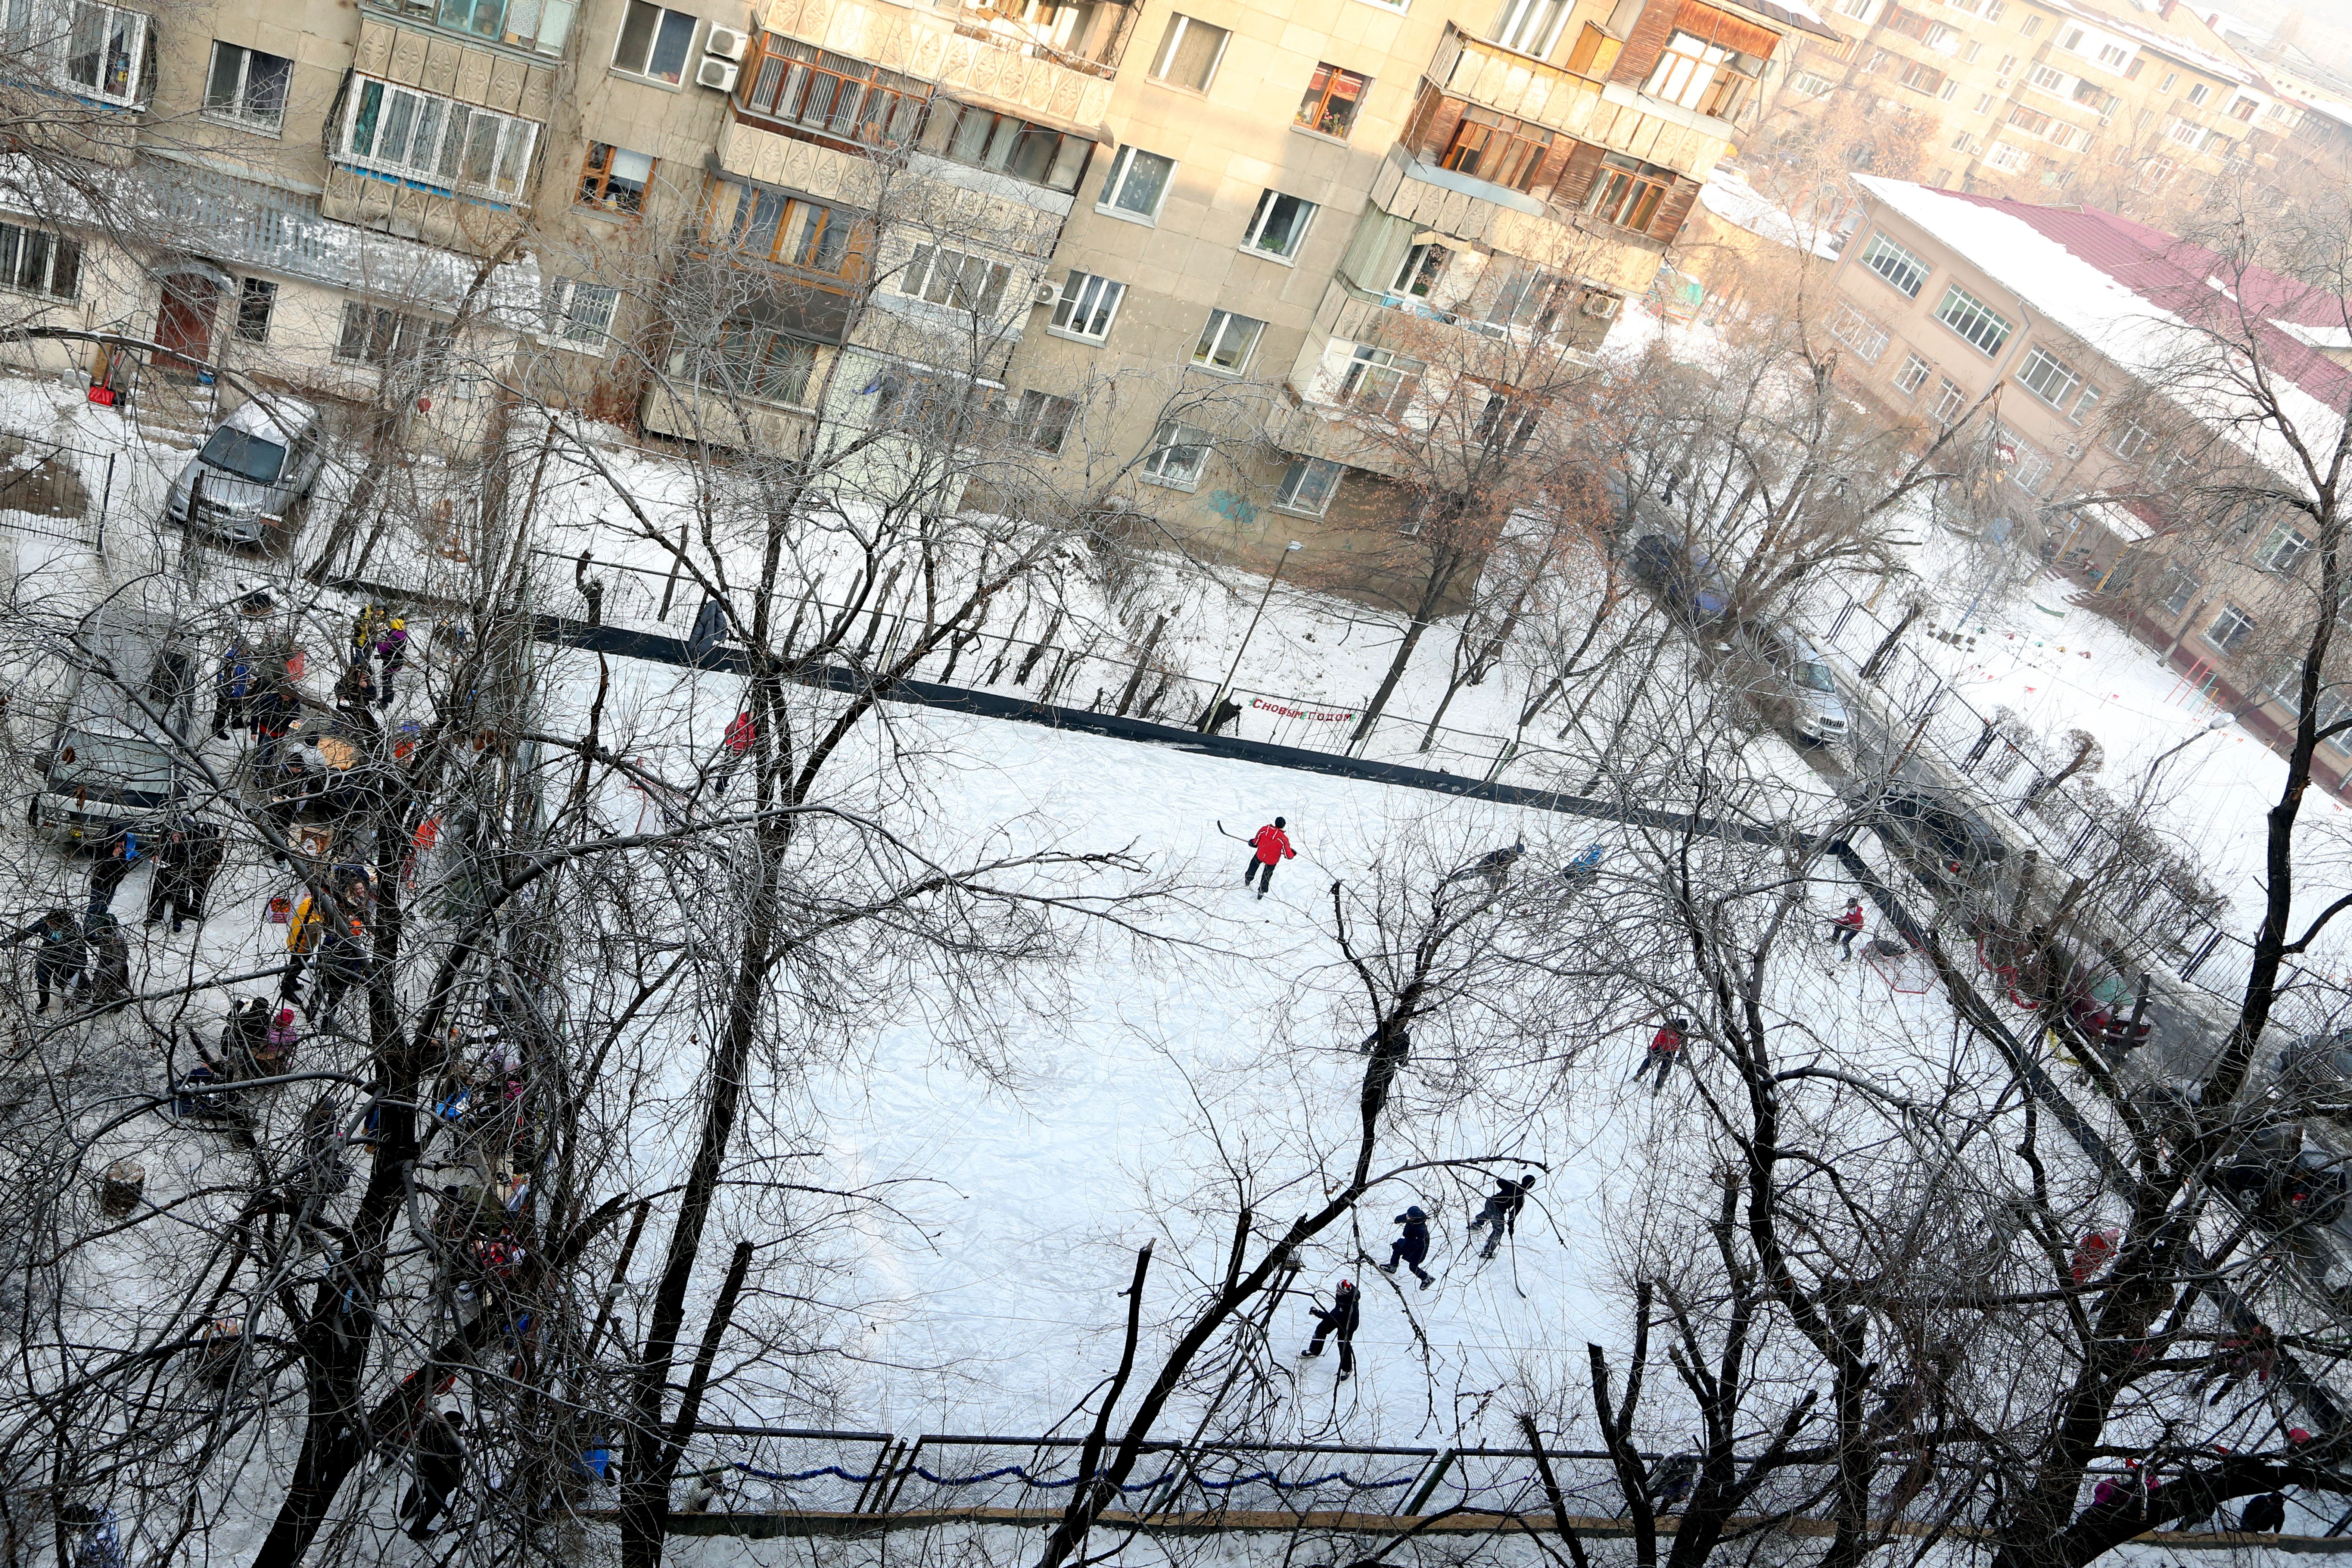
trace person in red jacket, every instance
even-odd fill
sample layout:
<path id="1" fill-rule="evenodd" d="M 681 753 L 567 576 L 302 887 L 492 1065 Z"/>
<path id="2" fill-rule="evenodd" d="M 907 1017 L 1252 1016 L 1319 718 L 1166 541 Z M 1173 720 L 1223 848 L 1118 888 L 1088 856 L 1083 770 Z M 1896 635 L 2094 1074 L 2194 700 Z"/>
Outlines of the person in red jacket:
<path id="1" fill-rule="evenodd" d="M 1655 1033 L 1643 1062 L 1637 1069 L 1632 1081 L 1637 1082 L 1654 1067 L 1657 1075 L 1652 1083 L 1654 1095 L 1661 1089 L 1685 1041 L 1688 1022 L 1682 1017 L 1672 1017 Z"/>
<path id="2" fill-rule="evenodd" d="M 1847 960 L 1852 958 L 1854 940 L 1864 927 L 1864 915 L 1859 898 L 1850 898 L 1844 911 L 1832 922 L 1830 939 L 1841 946 L 1843 957 Z"/>
<path id="3" fill-rule="evenodd" d="M 1283 858 L 1296 858 L 1296 853 L 1285 831 L 1286 819 L 1277 816 L 1271 825 L 1262 827 L 1249 842 L 1255 853 L 1244 873 L 1244 888 L 1250 886 L 1254 877 L 1257 880 L 1258 897 L 1262 899 L 1270 886 L 1271 874 L 1276 863 Z"/>
<path id="4" fill-rule="evenodd" d="M 735 773 L 751 753 L 757 735 L 754 721 L 749 710 L 740 712 L 725 729 L 719 758 L 710 779 L 714 795 L 723 795 Z"/>

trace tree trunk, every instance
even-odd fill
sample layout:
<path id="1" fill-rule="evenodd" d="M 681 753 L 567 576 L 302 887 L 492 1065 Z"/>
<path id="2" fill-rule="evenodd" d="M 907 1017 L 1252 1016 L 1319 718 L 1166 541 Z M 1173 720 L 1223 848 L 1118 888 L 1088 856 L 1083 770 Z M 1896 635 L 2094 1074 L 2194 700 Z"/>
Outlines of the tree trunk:
<path id="1" fill-rule="evenodd" d="M 1924 606 L 1915 602 L 1907 607 L 1895 626 L 1888 632 L 1864 662 L 1860 671 L 1862 679 L 1876 681 L 1883 673 L 1899 640 L 1924 612 Z"/>

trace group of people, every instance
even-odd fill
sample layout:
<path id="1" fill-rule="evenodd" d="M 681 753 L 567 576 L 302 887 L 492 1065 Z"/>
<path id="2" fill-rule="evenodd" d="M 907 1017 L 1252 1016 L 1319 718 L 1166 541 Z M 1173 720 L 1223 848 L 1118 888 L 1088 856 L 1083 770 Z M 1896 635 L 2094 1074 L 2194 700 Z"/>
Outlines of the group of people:
<path id="1" fill-rule="evenodd" d="M 363 867 L 339 864 L 329 871 L 330 896 L 303 895 L 291 910 L 286 946 L 291 958 L 281 983 L 280 1000 L 300 1008 L 315 1028 L 334 1029 L 343 997 L 355 987 L 364 992 L 371 965 L 371 925 L 375 902 L 374 889 Z M 311 977 L 306 1002 L 302 980 L 307 971 Z"/>
<path id="2" fill-rule="evenodd" d="M 1297 856 L 1284 816 L 1276 816 L 1245 841 L 1251 852 L 1243 877 L 1244 889 L 1255 885 L 1261 900 L 1269 889 L 1273 872 L 1282 861 Z M 1481 881 L 1489 896 L 1499 894 L 1528 849 L 1522 838 L 1512 844 L 1486 852 L 1469 863 L 1439 879 L 1440 888 L 1474 878 Z M 1597 880 L 1605 854 L 1601 844 L 1590 843 L 1556 873 L 1566 892 L 1579 893 Z"/>
<path id="3" fill-rule="evenodd" d="M 1308 1315 L 1317 1325 L 1303 1357 L 1321 1356 L 1328 1342 L 1336 1341 L 1339 1347 L 1338 1381 L 1352 1377 L 1355 1364 L 1352 1341 L 1361 1320 L 1360 1291 L 1351 1279 L 1339 1281 L 1329 1307 L 1309 1303 Z M 1479 1258 L 1490 1260 L 1506 1237 L 1516 1233 L 1516 1222 L 1537 1179 L 1532 1173 L 1520 1177 L 1496 1176 L 1494 1189 L 1465 1229 L 1465 1245 L 1483 1228 L 1489 1232 Z M 1376 1266 L 1385 1274 L 1393 1274 L 1400 1265 L 1407 1267 L 1424 1291 L 1436 1280 L 1424 1267 L 1431 1246 L 1428 1212 L 1415 1203 L 1391 1221 L 1401 1228 L 1388 1261 Z"/>

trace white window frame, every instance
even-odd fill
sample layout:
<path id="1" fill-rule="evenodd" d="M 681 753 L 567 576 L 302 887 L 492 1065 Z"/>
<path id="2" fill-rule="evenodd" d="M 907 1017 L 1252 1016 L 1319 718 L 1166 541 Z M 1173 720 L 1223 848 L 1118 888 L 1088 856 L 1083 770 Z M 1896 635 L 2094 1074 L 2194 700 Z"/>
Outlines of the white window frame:
<path id="1" fill-rule="evenodd" d="M 1049 333 L 1097 344 L 1107 341 L 1128 287 L 1122 282 L 1073 269 L 1066 277 L 1048 325 Z M 1070 323 L 1091 321 L 1097 324 L 1096 329 Z"/>
<path id="2" fill-rule="evenodd" d="M 276 137 L 282 131 L 287 99 L 289 95 L 293 61 L 259 50 L 215 39 L 205 70 L 202 112 L 206 119 L 254 133 Z M 243 106 L 248 103 L 252 83 L 252 67 L 255 57 L 281 61 L 287 70 L 274 114 L 265 117 L 246 112 Z M 214 104 L 214 89 L 225 52 L 236 56 L 234 85 L 227 108 Z"/>
<path id="3" fill-rule="evenodd" d="M 1968 395 L 1962 388 L 1946 377 L 1940 381 L 1937 397 L 1929 410 L 1929 416 L 1941 423 L 1948 423 L 1965 410 L 1969 402 Z"/>
<path id="4" fill-rule="evenodd" d="M 2213 616 L 2200 633 L 2200 640 L 2227 656 L 2234 656 L 2237 649 L 2255 634 L 2258 624 L 2250 613 L 2237 604 L 2225 602 L 2221 610 Z M 2224 620 L 2232 620 L 2235 623 L 2227 635 L 2216 635 Z"/>
<path id="5" fill-rule="evenodd" d="M 1486 36 L 1488 41 L 1507 49 L 1541 58 L 1548 56 L 1556 44 L 1573 7 L 1569 0 L 1498 0 L 1499 8 Z"/>
<path id="6" fill-rule="evenodd" d="M 2017 382 L 2053 409 L 2063 412 L 2084 383 L 2082 376 L 2043 345 L 2037 342 L 2030 348 L 2016 374 Z"/>
<path id="7" fill-rule="evenodd" d="M 1847 303 L 1832 319 L 1829 330 L 1832 339 L 1844 344 L 1867 363 L 1875 364 L 1884 355 L 1891 341 L 1891 335 L 1885 328 L 1871 319 L 1853 305 Z"/>
<path id="8" fill-rule="evenodd" d="M 1277 486 L 1273 505 L 1277 510 L 1303 517 L 1320 517 L 1327 514 L 1346 472 L 1345 465 L 1312 457 L 1293 457 L 1288 463 Z"/>
<path id="9" fill-rule="evenodd" d="M 1930 262 L 1890 237 L 1883 229 L 1875 232 L 1858 261 L 1867 270 L 1907 298 L 1916 299 L 1934 273 Z M 1904 277 L 1911 278 L 1907 288 Z"/>
<path id="10" fill-rule="evenodd" d="M 537 122 L 469 105 L 374 77 L 353 77 L 332 158 L 336 161 L 429 188 L 516 206 L 528 204 L 530 168 L 542 127 Z M 454 174 L 445 173 L 441 165 L 448 160 L 447 140 L 452 125 L 463 122 L 468 138 L 480 117 L 497 125 L 491 182 L 462 179 L 465 147 L 457 149 L 458 167 Z M 396 95 L 416 100 L 419 107 L 410 111 L 402 157 L 385 158 L 375 152 L 393 112 Z M 371 86 L 381 90 L 380 110 L 369 152 L 355 151 L 352 139 Z M 431 108 L 430 135 L 435 144 L 431 155 L 422 162 L 407 155 L 415 146 L 417 127 Z M 497 181 L 510 167 L 513 188 L 502 190 Z M 520 127 L 519 146 L 512 131 Z"/>
<path id="11" fill-rule="evenodd" d="M 1231 31 L 1180 12 L 1171 14 L 1170 25 L 1162 39 L 1161 47 L 1149 72 L 1150 79 L 1182 90 L 1205 93 L 1213 83 L 1232 37 Z M 1173 79 L 1167 74 L 1173 67 L 1184 39 L 1193 26 L 1211 28 L 1221 36 L 1199 83 Z"/>
<path id="12" fill-rule="evenodd" d="M 1253 256 L 1294 264 L 1319 208 L 1319 204 L 1268 187 L 1263 192 L 1242 240 L 1241 248 Z M 1276 249 L 1261 244 L 1262 240 L 1281 203 L 1295 203 L 1299 214 L 1290 231 L 1288 249 Z"/>
<path id="13" fill-rule="evenodd" d="M 1175 421 L 1164 421 L 1155 430 L 1152 445 L 1139 467 L 1139 476 L 1148 483 L 1189 492 L 1195 489 L 1203 475 L 1212 443 L 1210 432 Z M 1189 463 L 1179 463 L 1177 454 L 1189 454 Z"/>
<path id="14" fill-rule="evenodd" d="M 1340 381 L 1337 395 L 1341 403 L 1364 407 L 1377 417 L 1400 419 L 1417 393 L 1420 381 L 1426 371 L 1425 364 L 1373 344 L 1356 343 Z"/>
<path id="15" fill-rule="evenodd" d="M 1928 360 L 1916 352 L 1911 352 L 1893 378 L 1893 383 L 1898 392 L 1906 397 L 1916 396 L 1934 373 L 1934 366 Z"/>
<path id="16" fill-rule="evenodd" d="M 2209 100 L 2211 95 L 2210 85 L 2203 82 L 2199 82 L 2192 85 L 2186 95 L 2188 102 L 2193 106 L 2201 107 Z"/>
<path id="17" fill-rule="evenodd" d="M 2133 461 L 2155 444 L 2155 434 L 2150 429 L 2136 423 L 2126 423 L 2109 435 L 2106 444 L 2112 454 L 2125 461 Z"/>
<path id="18" fill-rule="evenodd" d="M 1023 444 L 1048 455 L 1058 455 L 1065 445 L 1070 429 L 1076 422 L 1077 406 L 1074 399 L 1032 388 L 1025 390 L 1013 415 L 1013 434 Z M 1058 412 L 1058 419 L 1050 446 L 1040 437 L 1049 426 L 1049 417 Z"/>
<path id="19" fill-rule="evenodd" d="M 2284 575 L 2291 575 L 2316 549 L 2310 536 L 2291 521 L 2277 524 L 2257 555 L 2264 570 Z"/>
<path id="20" fill-rule="evenodd" d="M 143 13 L 96 0 L 65 0 L 51 16 L 39 15 L 47 6 L 9 5 L 11 24 L 26 10 L 35 14 L 25 18 L 25 26 L 54 31 L 58 39 L 57 73 L 70 93 L 107 105 L 127 108 L 141 107 L 150 53 L 154 46 L 154 19 Z M 106 65 L 118 27 L 128 26 L 130 33 L 122 89 L 108 90 Z M 87 82 L 73 73 L 86 19 L 99 29 L 91 57 L 94 76 Z"/>
<path id="21" fill-rule="evenodd" d="M 1677 29 L 1671 36 L 1642 92 L 1696 112 L 1718 76 L 1735 70 L 1733 50 Z"/>
<path id="22" fill-rule="evenodd" d="M 1265 321 L 1220 308 L 1213 309 L 1199 336 L 1191 364 L 1215 374 L 1238 377 L 1245 374 L 1267 325 Z M 1236 336 L 1242 341 L 1237 361 L 1229 366 L 1216 362 L 1220 355 L 1228 353 Z"/>
<path id="23" fill-rule="evenodd" d="M 1010 266 L 984 254 L 929 243 L 918 244 L 900 276 L 898 292 L 903 296 L 920 298 L 932 304 L 992 319 L 1002 309 L 1013 277 Z M 972 298 L 971 287 L 976 270 L 980 285 L 977 298 Z"/>
<path id="24" fill-rule="evenodd" d="M 622 7 L 622 25 L 615 30 L 614 50 L 609 61 L 610 69 L 639 80 L 682 87 L 695 68 L 695 40 L 699 31 L 699 19 L 691 13 L 653 4 L 651 0 L 631 0 Z M 688 24 L 679 78 L 675 79 L 652 70 L 664 35 L 672 17 L 681 17 Z M 630 10 L 641 4 L 657 14 L 646 37 L 644 57 L 639 64 L 625 65 L 621 62 L 620 50 L 626 35 Z"/>
<path id="25" fill-rule="evenodd" d="M 541 340 L 576 352 L 604 356 L 613 348 L 612 327 L 620 299 L 618 287 L 559 277 L 550 284 Z"/>
<path id="26" fill-rule="evenodd" d="M 2091 417 L 2105 395 L 2102 390 L 2095 384 L 2085 383 L 2069 415 L 2070 421 L 2076 424 L 2083 424 Z"/>
<path id="27" fill-rule="evenodd" d="M 1154 226 L 1173 185 L 1180 162 L 1165 155 L 1153 153 L 1129 143 L 1121 146 L 1114 156 L 1096 205 L 1097 211 L 1109 216 Z M 1165 173 L 1149 211 L 1119 204 L 1118 199 L 1129 190 L 1136 158 L 1154 158 L 1166 164 Z"/>
<path id="28" fill-rule="evenodd" d="M 1951 283 L 1934 314 L 1936 320 L 1989 359 L 1998 354 L 2013 334 L 2016 326 L 1957 283 Z M 1990 345 L 1980 340 L 1975 328 L 1992 325 L 1999 327 Z M 1964 326 L 1952 318 L 1956 317 L 1970 324 Z"/>

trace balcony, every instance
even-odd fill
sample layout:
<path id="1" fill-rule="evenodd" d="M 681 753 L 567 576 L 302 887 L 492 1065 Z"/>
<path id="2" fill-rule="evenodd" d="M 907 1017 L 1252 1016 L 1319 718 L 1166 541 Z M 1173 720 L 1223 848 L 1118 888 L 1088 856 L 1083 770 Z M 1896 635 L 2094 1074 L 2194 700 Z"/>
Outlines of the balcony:
<path id="1" fill-rule="evenodd" d="M 1457 23 L 1448 22 L 1426 76 L 1428 80 L 1445 93 L 1580 139 L 1601 101 L 1604 82 L 1486 42 L 1464 33 Z"/>
<path id="2" fill-rule="evenodd" d="M 988 5 L 907 6 L 884 0 L 770 0 L 753 19 L 756 27 L 944 87 L 963 101 L 994 108 L 1061 129 L 1093 130 L 1107 118 L 1113 88 L 1108 67 L 1044 40 Z M 1097 0 L 1097 9 L 1118 12 L 1119 39 L 1131 26 L 1126 6 Z"/>

